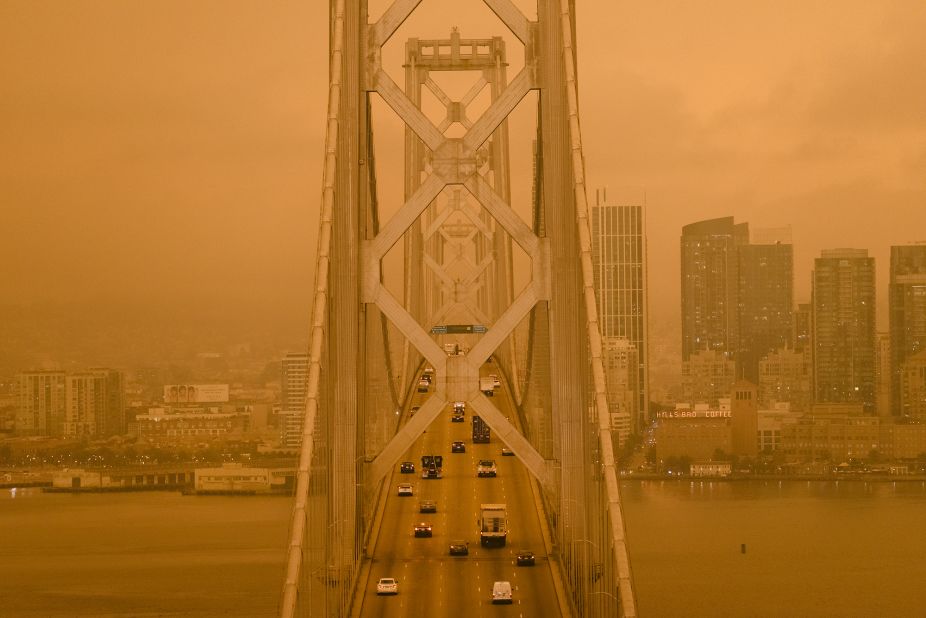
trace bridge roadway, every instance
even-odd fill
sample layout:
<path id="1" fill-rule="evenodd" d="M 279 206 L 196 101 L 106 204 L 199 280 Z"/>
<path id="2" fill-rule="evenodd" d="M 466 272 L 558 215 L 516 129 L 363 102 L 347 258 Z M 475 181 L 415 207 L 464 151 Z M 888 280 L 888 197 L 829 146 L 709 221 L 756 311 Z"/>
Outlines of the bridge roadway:
<path id="1" fill-rule="evenodd" d="M 388 481 L 390 486 L 363 600 L 362 617 L 416 617 L 471 616 L 544 617 L 561 615 L 528 472 L 515 456 L 501 456 L 503 443 L 493 434 L 489 444 L 472 444 L 471 410 L 467 409 L 465 423 L 451 423 L 449 405 L 400 460 L 414 462 L 416 474 L 401 474 L 397 465 Z M 480 545 L 477 520 L 481 503 L 506 503 L 508 508 L 509 533 L 506 547 L 485 549 Z M 421 479 L 421 455 L 443 454 L 443 479 Z M 491 604 L 492 589 L 494 581 L 511 581 L 514 602 L 510 605 Z M 376 583 L 380 577 L 395 577 L 400 592 L 395 596 L 376 596 Z M 498 471 L 496 478 L 476 478 L 476 466 L 479 459 L 495 459 Z M 515 554 L 522 548 L 532 550 L 536 556 L 536 566 L 516 567 Z M 449 541 L 461 538 L 469 542 L 469 556 L 449 556 Z M 433 538 L 414 538 L 413 527 L 417 522 L 427 522 L 433 525 Z M 493 399 L 503 414 L 511 415 L 510 398 L 500 388 Z M 418 503 L 423 498 L 437 501 L 437 514 L 419 514 Z M 409 481 L 414 487 L 414 497 L 398 497 L 396 486 Z M 464 441 L 466 453 L 450 453 L 451 441 Z M 420 406 L 429 394 L 416 394 L 410 406 Z M 482 371 L 483 375 L 493 372 L 487 364 Z"/>

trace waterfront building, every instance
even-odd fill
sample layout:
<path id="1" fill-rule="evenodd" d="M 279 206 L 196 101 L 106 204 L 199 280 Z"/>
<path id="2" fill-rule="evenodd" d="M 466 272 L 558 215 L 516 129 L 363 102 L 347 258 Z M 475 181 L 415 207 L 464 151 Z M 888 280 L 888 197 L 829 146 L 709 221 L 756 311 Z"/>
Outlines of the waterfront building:
<path id="1" fill-rule="evenodd" d="M 782 429 L 785 425 L 797 422 L 800 414 L 791 410 L 789 402 L 779 402 L 769 409 L 760 409 L 757 413 L 757 431 L 759 452 L 763 454 L 771 454 L 781 449 L 781 439 Z"/>
<path id="2" fill-rule="evenodd" d="M 247 412 L 224 411 L 220 408 L 211 408 L 186 406 L 181 408 L 167 407 L 153 407 L 148 409 L 146 413 L 137 415 L 130 425 L 130 434 L 140 441 L 153 443 L 163 446 L 179 446 L 195 442 L 224 440 L 233 437 L 241 438 L 248 432 L 250 418 Z"/>
<path id="3" fill-rule="evenodd" d="M 624 338 L 636 349 L 635 403 L 632 408 L 631 431 L 637 434 L 649 419 L 649 386 L 647 257 L 645 207 L 642 199 L 637 203 L 628 204 L 607 202 L 606 190 L 598 190 L 595 206 L 591 212 L 593 271 L 598 303 L 599 321 L 602 336 L 609 339 Z"/>
<path id="4" fill-rule="evenodd" d="M 301 445 L 302 439 L 306 400 L 309 357 L 308 353 L 289 353 L 281 360 L 281 384 L 280 437 L 282 446 L 296 448 Z"/>
<path id="5" fill-rule="evenodd" d="M 695 462 L 691 464 L 689 469 L 691 477 L 728 477 L 732 472 L 732 463 L 728 461 L 723 462 L 719 461 L 708 461 L 706 462 Z"/>
<path id="6" fill-rule="evenodd" d="M 656 413 L 654 437 L 657 457 L 663 461 L 670 457 L 687 457 L 693 460 L 711 460 L 718 451 L 728 454 L 732 453 L 732 412 L 729 406 L 709 406 L 700 404 L 693 407 L 679 404 L 675 410 Z"/>
<path id="7" fill-rule="evenodd" d="M 782 428 L 781 451 L 793 461 L 828 461 L 834 463 L 840 463 L 849 459 L 867 459 L 875 452 L 881 453 L 881 418 L 865 414 L 863 404 L 815 404 L 811 412 L 802 416 L 796 423 L 787 425 Z"/>
<path id="8" fill-rule="evenodd" d="M 926 351 L 926 243 L 921 242 L 913 245 L 891 246 L 889 293 L 890 362 L 891 380 L 891 413 L 895 416 L 910 414 L 903 407 L 903 395 L 901 384 L 904 365 L 908 359 L 922 351 Z"/>
<path id="9" fill-rule="evenodd" d="M 220 468 L 197 468 L 194 472 L 194 488 L 197 493 L 268 493 L 271 489 L 271 471 L 267 468 L 246 467 L 239 463 L 224 463 Z"/>
<path id="10" fill-rule="evenodd" d="M 865 249 L 836 249 L 823 251 L 821 257 L 815 259 L 815 266 L 812 275 L 812 296 L 813 316 L 812 327 L 814 398 L 816 402 L 855 402 L 863 404 L 867 412 L 873 412 L 875 407 L 875 267 L 874 260 Z"/>
<path id="11" fill-rule="evenodd" d="M 885 449 L 885 455 L 894 459 L 907 460 L 921 459 L 926 452 L 926 423 L 911 423 L 898 421 L 893 423 L 883 421 L 882 426 L 890 432 L 882 431 L 882 443 L 891 445 L 890 453 Z"/>

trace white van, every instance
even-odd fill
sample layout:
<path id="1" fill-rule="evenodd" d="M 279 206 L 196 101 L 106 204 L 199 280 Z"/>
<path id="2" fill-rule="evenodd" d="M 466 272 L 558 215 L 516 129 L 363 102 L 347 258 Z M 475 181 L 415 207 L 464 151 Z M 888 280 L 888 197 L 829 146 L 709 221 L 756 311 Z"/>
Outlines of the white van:
<path id="1" fill-rule="evenodd" d="M 497 604 L 504 603 L 508 604 L 512 603 L 512 588 L 510 582 L 506 581 L 496 581 L 493 586 L 492 599 L 492 604 Z"/>

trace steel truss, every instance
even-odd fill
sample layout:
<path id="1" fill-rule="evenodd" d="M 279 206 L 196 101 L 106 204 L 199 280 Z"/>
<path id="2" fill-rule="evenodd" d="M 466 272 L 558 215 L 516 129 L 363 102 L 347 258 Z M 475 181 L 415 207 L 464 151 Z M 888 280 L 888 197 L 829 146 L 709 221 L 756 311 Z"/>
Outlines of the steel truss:
<path id="1" fill-rule="evenodd" d="M 483 0 L 524 46 L 525 66 L 508 83 L 501 38 L 462 39 L 457 31 L 444 40 L 410 40 L 406 46 L 406 88 L 402 90 L 382 67 L 382 47 L 423 0 L 396 0 L 375 23 L 368 24 L 365 0 L 331 0 L 331 62 L 323 190 L 310 343 L 309 386 L 281 615 L 347 616 L 366 549 L 380 483 L 401 455 L 451 401 L 466 401 L 517 455 L 539 483 L 573 607 L 580 616 L 637 615 L 613 450 L 593 279 L 574 52 L 575 28 L 573 0 L 538 0 L 537 21 L 528 20 L 510 0 Z M 406 201 L 388 221 L 379 222 L 369 98 L 375 92 L 406 125 Z M 526 224 L 510 206 L 507 119 L 530 91 L 538 91 L 533 225 Z M 479 368 L 493 354 L 516 391 L 524 435 L 479 390 Z M 465 355 L 447 355 L 428 330 L 450 315 L 483 321 L 488 328 Z M 410 390 L 421 358 L 435 369 L 434 391 L 416 415 L 400 426 L 393 413 Z M 383 284 L 383 258 L 401 239 L 405 242 L 406 294 L 400 303 Z M 480 70 L 482 76 L 459 102 L 451 100 L 429 74 L 441 70 Z M 531 282 L 516 298 L 512 291 L 512 241 L 531 259 Z M 465 277 L 451 275 L 446 256 L 462 235 L 475 249 Z M 421 88 L 427 88 L 446 108 L 445 120 L 435 125 L 421 109 Z M 491 88 L 491 103 L 477 119 L 467 109 L 484 87 Z M 529 323 L 526 353 L 517 353 L 516 329 Z M 444 135 L 454 122 L 466 128 L 461 138 Z"/>

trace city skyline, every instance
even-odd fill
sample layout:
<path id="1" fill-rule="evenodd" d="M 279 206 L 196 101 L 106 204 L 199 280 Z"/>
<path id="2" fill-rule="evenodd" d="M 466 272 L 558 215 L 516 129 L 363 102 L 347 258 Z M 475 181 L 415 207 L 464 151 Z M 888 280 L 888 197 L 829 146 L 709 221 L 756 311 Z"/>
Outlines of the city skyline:
<path id="1" fill-rule="evenodd" d="M 72 12 L 23 4 L 0 21 L 7 57 L 29 57 L 29 63 L 3 66 L 6 140 L 0 194 L 13 235 L 0 249 L 0 272 L 9 293 L 5 302 L 129 300 L 169 307 L 181 298 L 215 299 L 227 304 L 261 294 L 265 316 L 291 315 L 294 322 L 308 313 L 319 189 L 317 173 L 322 153 L 324 90 L 312 84 L 326 80 L 326 6 L 281 5 L 270 11 L 241 2 L 220 13 L 205 6 L 183 8 L 185 28 L 178 28 L 171 4 L 151 14 L 109 1 L 79 9 L 86 21 L 123 34 L 100 37 L 93 28 L 73 29 Z M 685 4 L 607 7 L 598 3 L 579 7 L 581 102 L 586 127 L 587 165 L 592 186 L 644 188 L 648 195 L 653 293 L 666 300 L 651 307 L 653 321 L 677 323 L 676 230 L 685 222 L 731 213 L 761 228 L 789 220 L 794 234 L 795 302 L 809 302 L 811 261 L 824 247 L 865 246 L 876 259 L 879 281 L 888 281 L 889 246 L 915 241 L 926 192 L 922 172 L 926 158 L 921 142 L 926 94 L 922 66 L 926 9 L 914 2 L 853 2 L 833 8 L 817 1 L 803 7 L 722 4 L 725 20 L 715 23 Z M 878 329 L 887 329 L 887 297 L 878 290 Z M 485 29 L 482 10 L 461 26 L 464 33 Z M 101 217 L 119 231 L 79 225 L 87 216 Z M 263 47 L 262 61 L 242 52 L 241 39 Z M 49 241 L 37 252 L 29 239 L 45 235 Z M 825 26 L 827 38 L 802 36 Z M 299 285 L 276 286 L 277 277 Z M 604 35 L 613 22 L 619 36 Z"/>
<path id="2" fill-rule="evenodd" d="M 921 0 L 691 3 L 557 0 L 331 0 L 327 3 L 233 0 L 49 3 L 10 0 L 0 10 L 0 114 L 0 218 L 7 233 L 0 249 L 0 490 L 0 512 L 0 593 L 5 613 L 260 615 L 476 614 L 500 602 L 525 615 L 603 617 L 761 612 L 787 605 L 797 615 L 913 612 L 924 603 L 915 575 L 926 537 L 904 509 L 926 506 L 926 284 L 923 205 L 926 201 L 926 7 Z M 891 415 L 891 387 L 898 379 L 902 414 Z M 217 568 L 223 573 L 221 591 L 208 584 Z"/>

